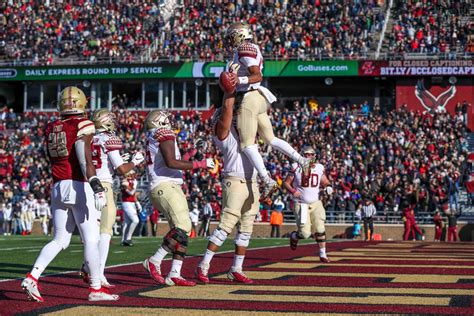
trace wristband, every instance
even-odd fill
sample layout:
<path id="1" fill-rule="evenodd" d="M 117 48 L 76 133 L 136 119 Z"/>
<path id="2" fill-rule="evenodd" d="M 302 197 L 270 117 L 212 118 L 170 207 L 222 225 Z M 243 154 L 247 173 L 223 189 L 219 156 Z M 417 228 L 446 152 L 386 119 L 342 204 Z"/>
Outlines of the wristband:
<path id="1" fill-rule="evenodd" d="M 206 166 L 206 160 L 203 160 L 199 161 L 193 161 L 193 169 L 204 168 L 206 168 L 207 164 Z"/>
<path id="2" fill-rule="evenodd" d="M 298 191 L 294 188 L 290 188 L 290 189 L 287 190 L 292 194 L 293 194 Z"/>
<path id="3" fill-rule="evenodd" d="M 244 85 L 247 84 L 248 84 L 249 80 L 250 79 L 246 76 L 242 77 L 238 77 L 239 83 L 240 84 Z"/>
<path id="4" fill-rule="evenodd" d="M 191 157 L 192 157 L 197 153 L 197 149 L 196 148 L 192 148 L 192 149 L 186 152 L 183 156 L 183 160 L 188 161 L 189 161 Z"/>
<path id="5" fill-rule="evenodd" d="M 88 180 L 91 187 L 94 193 L 104 192 L 105 190 L 101 183 L 101 182 L 97 176 L 93 176 Z"/>

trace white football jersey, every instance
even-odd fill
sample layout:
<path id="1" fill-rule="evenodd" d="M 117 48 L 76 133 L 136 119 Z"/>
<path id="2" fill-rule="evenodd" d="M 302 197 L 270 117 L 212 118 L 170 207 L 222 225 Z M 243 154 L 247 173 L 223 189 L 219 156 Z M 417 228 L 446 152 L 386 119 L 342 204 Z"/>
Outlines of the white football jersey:
<path id="1" fill-rule="evenodd" d="M 102 181 L 110 183 L 113 183 L 113 176 L 117 167 L 124 163 L 123 159 L 120 155 L 120 151 L 123 147 L 123 143 L 116 135 L 106 132 L 97 133 L 93 138 L 93 145 L 92 156 L 94 165 L 96 169 L 97 177 Z"/>
<path id="2" fill-rule="evenodd" d="M 31 199 L 33 200 L 27 199 L 25 203 L 27 208 L 28 213 L 29 212 L 36 213 L 37 210 L 39 206 L 39 204 L 36 198 Z"/>
<path id="3" fill-rule="evenodd" d="M 169 168 L 167 167 L 161 152 L 159 145 L 162 141 L 174 139 L 175 145 L 175 159 L 180 160 L 181 156 L 173 131 L 154 130 L 147 133 L 147 169 L 149 182 L 151 190 L 162 182 L 169 181 L 179 184 L 183 184 L 183 176 L 181 170 Z"/>
<path id="4" fill-rule="evenodd" d="M 38 212 L 38 216 L 51 216 L 50 207 L 48 203 L 44 202 L 39 204 Z"/>
<path id="5" fill-rule="evenodd" d="M 320 164 L 315 164 L 311 169 L 309 176 L 305 177 L 302 173 L 301 167 L 297 163 L 293 163 L 292 166 L 294 176 L 293 187 L 301 193 L 301 197 L 295 200 L 301 203 L 306 203 L 308 204 L 313 203 L 319 200 L 320 184 L 321 179 L 324 174 L 324 166 Z"/>
<path id="6" fill-rule="evenodd" d="M 215 136 L 213 138 L 214 142 L 223 153 L 224 166 L 223 173 L 224 176 L 231 176 L 249 180 L 256 178 L 257 172 L 250 161 L 246 155 L 241 152 L 240 147 L 240 141 L 237 132 L 232 125 L 228 137 L 222 141 Z"/>
<path id="7" fill-rule="evenodd" d="M 259 48 L 256 44 L 250 43 L 244 43 L 237 48 L 234 53 L 233 58 L 233 63 L 239 64 L 240 67 L 237 73 L 238 77 L 249 76 L 248 68 L 252 66 L 258 66 L 263 74 L 263 66 L 264 60 Z M 240 92 L 245 91 L 257 89 L 260 85 L 260 82 L 252 84 L 237 84 L 236 90 Z"/>

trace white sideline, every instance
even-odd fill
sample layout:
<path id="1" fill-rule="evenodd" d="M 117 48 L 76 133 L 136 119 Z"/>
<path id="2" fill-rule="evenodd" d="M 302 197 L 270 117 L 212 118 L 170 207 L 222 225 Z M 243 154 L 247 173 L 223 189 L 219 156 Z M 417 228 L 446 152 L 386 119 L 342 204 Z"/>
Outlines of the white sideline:
<path id="1" fill-rule="evenodd" d="M 79 267 L 78 270 L 67 271 L 58 273 L 46 274 L 45 273 L 42 277 L 50 276 L 54 276 L 72 273 L 78 273 L 79 271 Z M 112 268 L 127 266 L 133 265 L 140 264 L 143 262 L 141 261 L 137 262 L 123 264 L 120 264 L 106 267 L 106 270 Z M 283 247 L 288 247 L 288 245 L 278 245 L 274 246 L 264 247 L 253 248 L 247 249 L 250 250 L 254 250 L 269 249 Z M 20 280 L 23 280 L 23 278 L 18 278 L 14 279 L 8 279 L 0 280 L 0 283 L 4 282 Z M 225 253 L 234 252 L 234 249 L 226 251 L 218 252 L 215 254 L 221 254 Z M 201 256 L 205 253 L 200 254 L 195 255 L 191 256 L 187 256 L 189 258 Z M 172 259 L 170 258 L 168 259 L 164 259 L 164 261 L 168 261 Z M 265 239 L 267 238 L 262 238 Z"/>

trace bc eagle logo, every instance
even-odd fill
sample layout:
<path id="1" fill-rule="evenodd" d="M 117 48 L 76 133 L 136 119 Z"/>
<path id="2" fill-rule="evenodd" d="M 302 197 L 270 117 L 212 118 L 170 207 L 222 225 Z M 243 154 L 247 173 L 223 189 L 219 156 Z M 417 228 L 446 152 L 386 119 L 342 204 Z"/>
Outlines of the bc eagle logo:
<path id="1" fill-rule="evenodd" d="M 424 85 L 424 81 L 421 79 L 420 81 L 419 79 L 415 88 L 415 94 L 418 99 L 425 109 L 430 112 L 435 112 L 440 110 L 445 112 L 445 108 L 449 100 L 454 97 L 456 93 L 456 89 L 455 85 L 451 85 L 451 87 L 447 90 L 442 93 L 437 97 L 436 97 L 426 89 Z"/>

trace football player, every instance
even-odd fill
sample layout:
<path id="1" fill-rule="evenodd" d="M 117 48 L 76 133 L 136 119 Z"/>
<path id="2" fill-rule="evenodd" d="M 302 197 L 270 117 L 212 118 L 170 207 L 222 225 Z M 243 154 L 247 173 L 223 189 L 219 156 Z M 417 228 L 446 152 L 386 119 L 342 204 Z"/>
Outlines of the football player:
<path id="1" fill-rule="evenodd" d="M 174 120 L 170 113 L 159 110 L 149 112 L 145 122 L 145 126 L 147 133 L 147 170 L 150 183 L 150 196 L 153 206 L 163 212 L 168 221 L 170 229 L 163 239 L 161 246 L 155 254 L 142 262 L 145 268 L 156 282 L 172 286 L 195 286 L 195 282 L 187 280 L 181 277 L 181 269 L 188 245 L 188 235 L 191 231 L 191 223 L 189 215 L 188 203 L 181 187 L 183 180 L 182 170 L 188 170 L 202 168 L 214 169 L 215 165 L 214 161 L 211 157 L 200 161 L 186 161 L 197 151 L 193 148 L 192 153 L 186 153 L 182 160 L 177 144 L 174 130 Z M 173 257 L 171 270 L 165 280 L 161 272 L 161 262 L 170 251 Z"/>
<path id="2" fill-rule="evenodd" d="M 274 136 L 271 122 L 267 112 L 270 104 L 276 101 L 276 97 L 266 88 L 260 85 L 263 79 L 262 74 L 264 60 L 258 46 L 252 42 L 253 36 L 249 26 L 244 23 L 236 22 L 227 29 L 225 37 L 225 45 L 233 50 L 232 67 L 228 67 L 230 72 L 234 74 L 234 78 L 237 82 L 236 89 L 236 98 L 235 102 L 238 107 L 237 114 L 237 128 L 240 139 L 240 148 L 257 170 L 265 185 L 262 194 L 263 200 L 278 188 L 276 181 L 271 178 L 265 166 L 255 141 L 257 132 L 266 144 L 270 145 L 288 156 L 302 166 L 304 173 L 308 172 L 311 161 L 302 156 L 285 141 Z"/>
<path id="3" fill-rule="evenodd" d="M 122 231 L 122 239 L 121 246 L 133 246 L 132 237 L 136 227 L 139 222 L 138 214 L 141 210 L 141 207 L 137 199 L 136 195 L 136 191 L 138 184 L 136 177 L 134 172 L 127 173 L 127 177 L 122 181 L 122 206 L 124 213 L 124 223 Z"/>
<path id="4" fill-rule="evenodd" d="M 215 112 L 212 121 L 215 145 L 220 149 L 224 156 L 223 185 L 223 212 L 219 224 L 210 237 L 206 252 L 196 270 L 196 276 L 200 283 L 205 284 L 209 283 L 208 273 L 211 261 L 215 253 L 237 225 L 237 232 L 234 240 L 235 252 L 233 263 L 227 275 L 229 279 L 239 283 L 250 284 L 254 282 L 242 272 L 243 262 L 253 229 L 253 224 L 260 207 L 259 199 L 260 195 L 256 180 L 257 172 L 247 156 L 242 154 L 239 148 L 239 138 L 236 127 L 232 124 L 234 97 L 230 95 L 225 95 L 222 107 Z"/>
<path id="5" fill-rule="evenodd" d="M 98 223 L 100 216 L 99 212 L 106 203 L 104 187 L 96 175 L 96 171 L 92 161 L 91 146 L 93 136 L 95 131 L 94 123 L 85 117 L 87 102 L 85 94 L 79 88 L 70 86 L 61 91 L 58 105 L 60 114 L 60 118 L 48 124 L 45 131 L 46 151 L 52 165 L 53 185 L 51 196 L 51 205 L 54 223 L 54 238 L 41 251 L 31 271 L 22 282 L 21 285 L 31 300 L 40 302 L 44 300 L 39 291 L 38 280 L 44 270 L 60 251 L 68 247 L 74 230 L 77 224 L 84 246 L 84 259 L 90 270 L 90 292 L 88 297 L 89 301 L 118 300 L 118 295 L 109 294 L 107 289 L 101 287 L 100 276 L 99 249 L 99 227 Z"/>
<path id="6" fill-rule="evenodd" d="M 51 216 L 50 206 L 49 205 L 44 198 L 42 198 L 39 203 L 37 211 L 37 215 L 40 219 L 40 220 L 42 227 L 43 233 L 46 237 L 48 234 L 48 221 L 50 220 Z"/>
<path id="7" fill-rule="evenodd" d="M 293 195 L 295 203 L 294 213 L 296 218 L 297 226 L 298 231 L 293 231 L 290 235 L 290 248 L 295 251 L 299 239 L 306 239 L 310 237 L 313 232 L 315 239 L 319 246 L 319 250 L 320 261 L 326 263 L 330 262 L 326 253 L 326 235 L 325 230 L 326 212 L 320 198 L 320 188 L 325 188 L 326 194 L 331 195 L 333 191 L 328 179 L 325 174 L 324 166 L 318 163 L 310 165 L 310 172 L 306 174 L 302 172 L 301 167 L 294 163 L 292 166 L 292 171 L 287 177 L 284 183 L 287 190 Z M 307 146 L 303 148 L 303 154 L 309 159 L 314 159 L 315 155 L 313 148 Z"/>
<path id="8" fill-rule="evenodd" d="M 100 226 L 100 239 L 99 243 L 100 259 L 100 274 L 102 286 L 108 288 L 113 287 L 106 278 L 104 272 L 109 251 L 110 243 L 113 232 L 113 227 L 116 217 L 116 207 L 112 185 L 115 172 L 123 176 L 133 172 L 133 168 L 141 164 L 144 160 L 144 156 L 142 152 L 136 152 L 129 163 L 122 158 L 129 154 L 121 156 L 120 152 L 123 148 L 122 140 L 115 134 L 117 125 L 116 115 L 107 109 L 101 109 L 94 112 L 92 119 L 96 129 L 96 133 L 93 138 L 92 151 L 92 159 L 99 179 L 104 187 L 107 204 L 101 211 Z M 89 280 L 88 269 L 84 264 L 81 270 L 81 275 L 84 281 L 88 284 Z"/>

